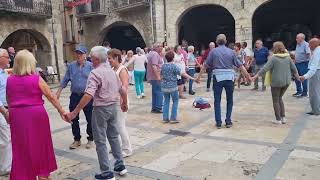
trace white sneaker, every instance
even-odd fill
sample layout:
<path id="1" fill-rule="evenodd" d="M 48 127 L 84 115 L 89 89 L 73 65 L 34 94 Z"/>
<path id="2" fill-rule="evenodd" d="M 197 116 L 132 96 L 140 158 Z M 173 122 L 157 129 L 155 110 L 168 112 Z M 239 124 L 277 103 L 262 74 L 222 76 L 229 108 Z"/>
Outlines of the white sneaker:
<path id="1" fill-rule="evenodd" d="M 281 124 L 286 124 L 287 121 L 285 117 L 283 117 L 281 121 L 283 123 Z"/>
<path id="2" fill-rule="evenodd" d="M 280 120 L 273 120 L 272 123 L 275 124 L 281 125 L 282 123 L 282 121 Z"/>
<path id="3" fill-rule="evenodd" d="M 137 96 L 137 99 L 141 99 L 141 96 Z"/>
<path id="4" fill-rule="evenodd" d="M 122 151 L 123 158 L 125 158 L 130 156 L 134 153 L 131 152 L 128 152 Z"/>
<path id="5" fill-rule="evenodd" d="M 142 98 L 145 98 L 145 94 L 143 92 L 141 95 Z"/>

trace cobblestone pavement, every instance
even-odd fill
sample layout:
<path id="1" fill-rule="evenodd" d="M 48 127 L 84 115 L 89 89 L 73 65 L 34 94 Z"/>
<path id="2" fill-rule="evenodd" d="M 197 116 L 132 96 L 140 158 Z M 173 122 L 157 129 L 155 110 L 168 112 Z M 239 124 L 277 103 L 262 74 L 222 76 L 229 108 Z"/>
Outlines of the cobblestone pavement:
<path id="1" fill-rule="evenodd" d="M 217 130 L 213 124 L 213 109 L 200 111 L 191 107 L 194 97 L 188 96 L 188 100 L 180 100 L 179 117 L 182 123 L 173 125 L 161 123 L 161 115 L 150 114 L 150 86 L 146 85 L 146 99 L 135 99 L 134 87 L 130 87 L 130 98 L 131 102 L 127 125 L 134 149 L 134 155 L 125 160 L 129 171 L 128 176 L 116 178 L 126 180 L 147 180 L 151 179 L 170 180 L 180 179 L 211 180 L 247 180 L 251 179 L 262 180 L 312 180 L 319 179 L 320 171 L 320 118 L 304 115 L 309 110 L 308 98 L 298 99 L 290 96 L 294 93 L 293 85 L 287 92 L 285 99 L 288 123 L 280 126 L 272 124 L 270 120 L 274 119 L 271 98 L 269 90 L 265 92 L 254 92 L 247 88 L 235 91 L 235 103 L 233 116 L 234 128 Z M 46 103 L 47 110 L 50 116 L 53 139 L 59 169 L 53 175 L 53 179 L 75 179 L 92 180 L 94 174 L 99 172 L 95 149 L 86 150 L 84 146 L 76 150 L 69 150 L 68 146 L 73 141 L 70 126 L 62 121 L 56 111 L 50 104 Z M 205 92 L 204 82 L 196 87 L 197 95 L 209 99 L 213 102 L 212 93 Z M 61 98 L 62 103 L 67 110 L 70 91 L 65 90 Z M 81 129 L 83 137 L 86 137 L 85 130 L 86 125 L 83 114 L 81 112 Z M 222 107 L 224 115 L 225 103 L 223 99 Z M 187 133 L 177 133 L 171 130 L 177 130 Z M 86 138 L 82 138 L 82 143 L 86 144 Z"/>

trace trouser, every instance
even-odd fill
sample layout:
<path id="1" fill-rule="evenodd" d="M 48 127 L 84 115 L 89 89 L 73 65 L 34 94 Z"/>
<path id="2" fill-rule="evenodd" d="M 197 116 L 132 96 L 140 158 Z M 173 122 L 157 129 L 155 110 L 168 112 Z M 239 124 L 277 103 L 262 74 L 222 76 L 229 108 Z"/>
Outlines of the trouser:
<path id="1" fill-rule="evenodd" d="M 276 120 L 280 121 L 281 119 L 285 117 L 285 109 L 284 105 L 283 100 L 282 98 L 289 86 L 285 86 L 283 87 L 271 87 L 271 90 L 273 102 L 273 106 L 276 119 Z"/>
<path id="2" fill-rule="evenodd" d="M 135 85 L 136 92 L 137 96 L 141 96 L 139 95 L 144 94 L 144 83 L 145 71 L 134 71 Z"/>
<path id="3" fill-rule="evenodd" d="M 151 80 L 150 83 L 151 81 L 152 89 L 152 110 L 155 110 L 162 111 L 163 103 L 163 93 L 161 91 L 161 82 L 158 80 Z"/>
<path id="4" fill-rule="evenodd" d="M 208 75 L 207 80 L 207 89 L 210 89 L 211 85 L 212 77 L 212 69 L 207 68 L 209 69 L 206 70 Z"/>
<path id="5" fill-rule="evenodd" d="M 177 91 L 171 92 L 164 92 L 164 101 L 163 116 L 163 120 L 165 121 L 169 121 L 169 117 L 170 101 L 170 96 L 172 99 L 173 103 L 172 107 L 170 120 L 172 121 L 176 121 L 177 119 L 177 115 L 179 100 L 179 96 L 178 89 Z"/>
<path id="6" fill-rule="evenodd" d="M 123 158 L 119 138 L 119 134 L 117 128 L 117 107 L 115 104 L 108 106 L 96 106 L 93 108 L 92 125 L 94 141 L 96 145 L 96 152 L 97 152 L 100 169 L 102 174 L 108 173 L 112 171 L 110 164 L 110 160 L 108 156 L 108 152 L 106 142 L 107 138 L 111 147 L 112 153 L 115 160 L 115 166 L 123 164 Z"/>
<path id="7" fill-rule="evenodd" d="M 264 64 L 262 65 L 255 65 L 255 73 L 257 73 L 263 68 Z M 262 89 L 264 89 L 267 87 L 264 85 L 265 77 L 265 73 L 264 73 L 261 75 L 262 79 Z M 258 88 L 258 86 L 259 78 L 257 78 L 254 83 L 254 86 L 257 90 Z"/>
<path id="8" fill-rule="evenodd" d="M 195 73 L 195 69 L 189 69 L 188 71 L 188 75 L 192 77 L 194 77 Z M 193 90 L 193 80 L 190 79 L 189 82 L 189 92 L 192 92 Z"/>
<path id="9" fill-rule="evenodd" d="M 123 112 L 120 105 L 117 105 L 117 126 L 119 134 L 120 142 L 122 149 L 125 153 L 130 154 L 132 153 L 132 148 L 128 132 L 126 126 L 127 116 L 127 112 Z"/>
<path id="10" fill-rule="evenodd" d="M 86 138 L 90 141 L 93 141 L 92 129 L 91 125 L 92 113 L 92 105 L 93 101 L 90 101 L 83 109 L 83 111 L 85 115 L 87 123 L 87 127 L 86 131 L 88 135 L 88 138 Z M 80 141 L 81 137 L 81 135 L 79 123 L 79 113 L 72 121 L 72 131 L 74 138 L 75 141 Z M 69 109 L 71 113 L 76 107 L 79 103 L 83 95 L 79 95 L 75 93 L 72 93 L 70 97 L 70 100 Z"/>
<path id="11" fill-rule="evenodd" d="M 214 98 L 214 102 L 215 118 L 217 125 L 221 125 L 222 124 L 221 115 L 221 97 L 223 89 L 225 89 L 226 93 L 227 103 L 227 109 L 226 118 L 225 120 L 226 124 L 230 124 L 232 121 L 231 117 L 232 113 L 233 105 L 233 97 L 234 87 L 234 83 L 232 80 L 228 80 L 217 82 L 217 81 L 214 75 L 213 78 L 213 84 Z"/>
<path id="12" fill-rule="evenodd" d="M 129 77 L 129 84 L 133 84 L 131 85 L 135 84 L 134 71 L 128 71 Z"/>
<path id="13" fill-rule="evenodd" d="M 309 95 L 310 103 L 312 110 L 312 112 L 316 114 L 320 114 L 320 70 L 317 70 L 316 74 L 312 77 L 310 78 L 309 83 Z"/>
<path id="14" fill-rule="evenodd" d="M 2 114 L 0 114 L 0 175 L 5 173 L 10 172 L 11 168 L 12 156 L 12 149 L 10 132 L 10 128 Z"/>
<path id="15" fill-rule="evenodd" d="M 298 94 L 307 95 L 308 91 L 308 80 L 306 80 L 302 82 L 298 80 L 295 80 L 296 88 Z M 298 71 L 300 77 L 301 76 L 305 75 L 308 71 L 308 62 L 304 62 L 300 63 L 298 63 L 297 62 L 296 67 Z"/>

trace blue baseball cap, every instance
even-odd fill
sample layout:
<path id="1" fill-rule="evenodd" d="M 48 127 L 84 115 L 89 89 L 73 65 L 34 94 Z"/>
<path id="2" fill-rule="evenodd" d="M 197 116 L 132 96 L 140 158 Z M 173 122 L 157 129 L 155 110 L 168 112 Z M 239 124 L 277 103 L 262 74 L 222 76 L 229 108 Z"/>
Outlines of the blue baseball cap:
<path id="1" fill-rule="evenodd" d="M 87 52 L 87 48 L 84 46 L 77 46 L 75 50 L 75 52 L 79 52 L 83 54 L 86 54 Z"/>

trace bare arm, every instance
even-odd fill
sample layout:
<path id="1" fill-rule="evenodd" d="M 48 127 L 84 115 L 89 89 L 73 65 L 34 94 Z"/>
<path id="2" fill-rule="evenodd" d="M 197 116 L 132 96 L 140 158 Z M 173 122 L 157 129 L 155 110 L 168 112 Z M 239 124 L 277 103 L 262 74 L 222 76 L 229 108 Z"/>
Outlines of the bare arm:
<path id="1" fill-rule="evenodd" d="M 77 115 L 92 99 L 93 98 L 90 94 L 86 93 L 84 95 L 77 106 L 76 107 L 72 113 L 73 114 Z"/>
<path id="2" fill-rule="evenodd" d="M 62 116 L 65 112 L 63 109 L 63 108 L 60 103 L 56 96 L 53 94 L 50 88 L 45 81 L 41 78 L 40 78 L 39 82 L 39 86 L 42 92 L 50 102 L 58 111 Z"/>

